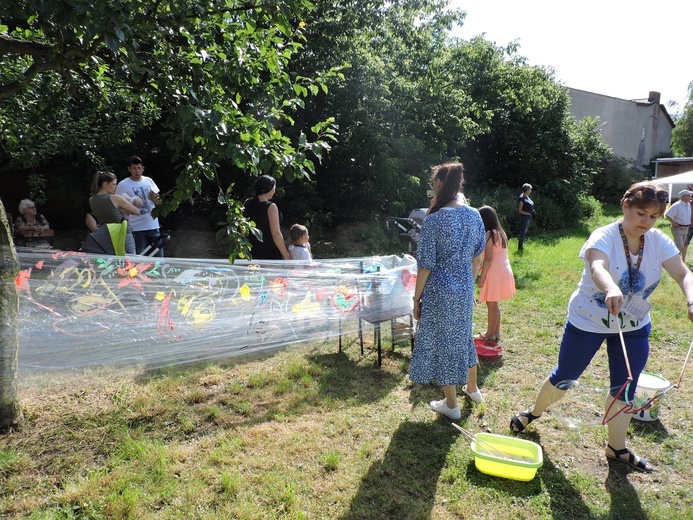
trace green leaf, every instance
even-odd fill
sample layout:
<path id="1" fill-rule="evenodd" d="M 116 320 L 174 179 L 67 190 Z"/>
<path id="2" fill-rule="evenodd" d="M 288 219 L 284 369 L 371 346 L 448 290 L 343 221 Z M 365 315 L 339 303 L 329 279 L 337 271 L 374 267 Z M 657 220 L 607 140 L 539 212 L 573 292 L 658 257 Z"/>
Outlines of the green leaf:
<path id="1" fill-rule="evenodd" d="M 120 46 L 120 41 L 118 37 L 110 32 L 104 33 L 104 39 L 107 46 L 111 52 L 116 53 Z"/>

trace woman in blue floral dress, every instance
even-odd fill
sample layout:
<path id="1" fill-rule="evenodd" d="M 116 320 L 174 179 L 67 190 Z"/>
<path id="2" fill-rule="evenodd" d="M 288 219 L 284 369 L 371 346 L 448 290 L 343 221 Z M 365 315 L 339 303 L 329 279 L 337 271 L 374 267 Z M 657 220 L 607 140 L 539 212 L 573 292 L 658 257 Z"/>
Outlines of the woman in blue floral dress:
<path id="1" fill-rule="evenodd" d="M 460 195 L 463 181 L 463 166 L 459 163 L 449 163 L 433 168 L 431 186 L 435 196 L 433 204 L 423 223 L 418 243 L 418 271 L 414 299 L 414 317 L 419 321 L 410 369 L 410 380 L 420 384 L 436 383 L 442 387 L 445 399 L 429 403 L 435 411 L 455 420 L 461 416 L 457 402 L 456 385 L 468 383 L 464 390 L 474 402 L 481 402 L 481 396 L 476 383 L 477 358 L 472 333 L 472 317 L 474 305 L 474 284 L 485 243 L 485 232 L 483 222 L 477 210 L 467 206 Z"/>
<path id="2" fill-rule="evenodd" d="M 582 247 L 579 256 L 584 262 L 582 277 L 569 302 L 567 319 L 559 352 L 557 365 L 545 380 L 532 407 L 519 413 L 511 419 L 510 428 L 516 432 L 522 431 L 565 393 L 558 383 L 577 380 L 606 340 L 609 365 L 611 394 L 606 399 L 608 438 L 605 453 L 607 458 L 620 460 L 646 472 L 653 471 L 653 466 L 626 447 L 627 430 L 632 417 L 626 410 L 625 399 L 632 403 L 639 377 L 647 362 L 649 354 L 649 336 L 651 328 L 648 298 L 660 282 L 663 268 L 678 283 L 686 298 L 688 319 L 693 321 L 693 275 L 683 262 L 673 241 L 654 226 L 666 209 L 669 194 L 656 184 L 644 182 L 632 185 L 621 200 L 623 217 L 616 222 L 595 230 Z M 627 380 L 631 372 L 632 380 L 625 396 L 617 392 Z M 626 363 L 618 332 L 621 329 L 628 359 Z"/>

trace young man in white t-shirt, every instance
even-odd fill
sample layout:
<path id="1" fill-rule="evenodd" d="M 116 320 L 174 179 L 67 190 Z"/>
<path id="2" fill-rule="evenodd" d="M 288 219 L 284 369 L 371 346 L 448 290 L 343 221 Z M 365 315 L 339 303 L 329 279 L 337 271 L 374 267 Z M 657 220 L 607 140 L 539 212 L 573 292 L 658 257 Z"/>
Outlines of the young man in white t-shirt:
<path id="1" fill-rule="evenodd" d="M 137 215 L 132 214 L 128 216 L 128 221 L 133 232 L 137 254 L 141 254 L 147 247 L 160 239 L 160 229 L 158 218 L 153 218 L 151 212 L 155 207 L 162 203 L 156 183 L 149 177 L 143 175 L 144 167 L 142 159 L 137 156 L 133 156 L 128 159 L 128 170 L 131 176 L 123 180 L 117 186 L 116 193 L 125 196 L 129 200 L 133 200 L 133 204 L 140 208 L 141 213 Z M 155 256 L 164 257 L 163 248 L 159 248 Z"/>

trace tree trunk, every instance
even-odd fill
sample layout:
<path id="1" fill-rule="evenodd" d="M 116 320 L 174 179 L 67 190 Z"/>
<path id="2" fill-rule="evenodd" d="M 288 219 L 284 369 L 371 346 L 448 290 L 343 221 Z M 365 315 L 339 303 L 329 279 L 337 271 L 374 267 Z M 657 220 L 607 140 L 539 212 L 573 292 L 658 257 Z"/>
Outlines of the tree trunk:
<path id="1" fill-rule="evenodd" d="M 4 207 L 0 199 L 0 432 L 16 427 L 21 423 L 22 415 L 17 395 L 18 343 L 17 320 L 18 316 L 19 300 L 15 285 L 15 280 L 19 270 L 19 265 L 7 216 Z"/>

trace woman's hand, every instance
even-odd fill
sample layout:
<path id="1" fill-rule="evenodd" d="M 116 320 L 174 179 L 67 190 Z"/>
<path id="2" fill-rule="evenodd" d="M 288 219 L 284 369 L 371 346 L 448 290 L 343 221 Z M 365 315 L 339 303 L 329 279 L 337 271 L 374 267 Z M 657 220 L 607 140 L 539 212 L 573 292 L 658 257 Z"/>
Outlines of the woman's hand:
<path id="1" fill-rule="evenodd" d="M 595 283 L 605 294 L 605 306 L 610 313 L 617 317 L 624 302 L 624 297 L 618 285 L 614 280 L 609 272 L 609 259 L 605 252 L 590 247 L 585 253 L 585 259 L 587 260 L 592 278 Z"/>
<path id="2" fill-rule="evenodd" d="M 414 318 L 419 321 L 421 314 L 421 304 L 420 300 L 414 300 L 413 312 Z"/>
<path id="3" fill-rule="evenodd" d="M 621 290 L 617 287 L 613 287 L 606 293 L 605 302 L 608 311 L 615 316 L 617 317 L 624 302 L 624 298 Z"/>

